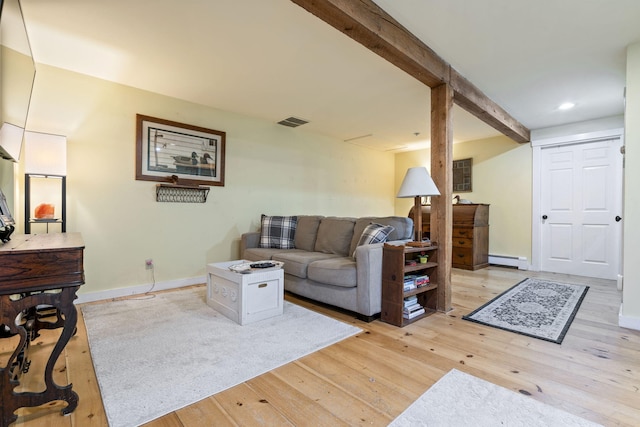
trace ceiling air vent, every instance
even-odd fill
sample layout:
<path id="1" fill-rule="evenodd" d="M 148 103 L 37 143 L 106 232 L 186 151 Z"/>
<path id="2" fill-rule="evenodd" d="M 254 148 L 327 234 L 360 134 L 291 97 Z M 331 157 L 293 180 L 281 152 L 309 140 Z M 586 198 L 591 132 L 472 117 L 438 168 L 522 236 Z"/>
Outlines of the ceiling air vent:
<path id="1" fill-rule="evenodd" d="M 309 122 L 306 120 L 294 117 L 289 117 L 287 118 L 282 120 L 278 122 L 278 124 L 294 128 L 305 124 Z"/>

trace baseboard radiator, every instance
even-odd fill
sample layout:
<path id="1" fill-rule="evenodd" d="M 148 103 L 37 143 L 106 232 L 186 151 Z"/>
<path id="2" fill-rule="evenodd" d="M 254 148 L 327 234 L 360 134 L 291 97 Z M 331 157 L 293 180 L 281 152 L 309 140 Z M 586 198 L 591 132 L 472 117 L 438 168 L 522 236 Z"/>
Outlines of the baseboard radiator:
<path id="1" fill-rule="evenodd" d="M 528 270 L 528 262 L 526 257 L 521 257 L 501 255 L 493 255 L 489 254 L 489 264 L 517 268 L 520 270 Z"/>

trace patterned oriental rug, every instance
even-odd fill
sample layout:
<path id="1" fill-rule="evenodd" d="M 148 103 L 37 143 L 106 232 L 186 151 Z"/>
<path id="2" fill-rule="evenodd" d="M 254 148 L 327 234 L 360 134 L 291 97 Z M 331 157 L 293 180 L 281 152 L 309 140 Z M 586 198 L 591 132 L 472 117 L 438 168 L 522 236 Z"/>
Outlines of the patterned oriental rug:
<path id="1" fill-rule="evenodd" d="M 527 278 L 487 303 L 467 315 L 463 316 L 463 319 L 532 337 L 561 344 L 589 288 L 583 285 L 559 283 L 546 280 Z"/>

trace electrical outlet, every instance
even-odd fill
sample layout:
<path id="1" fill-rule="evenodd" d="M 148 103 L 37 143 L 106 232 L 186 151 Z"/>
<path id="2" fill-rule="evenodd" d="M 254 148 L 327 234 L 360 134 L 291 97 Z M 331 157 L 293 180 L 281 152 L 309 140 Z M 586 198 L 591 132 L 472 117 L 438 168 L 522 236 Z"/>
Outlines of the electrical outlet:
<path id="1" fill-rule="evenodd" d="M 153 260 L 151 259 L 146 259 L 145 261 L 145 265 L 146 269 L 153 269 L 154 265 L 153 264 Z"/>

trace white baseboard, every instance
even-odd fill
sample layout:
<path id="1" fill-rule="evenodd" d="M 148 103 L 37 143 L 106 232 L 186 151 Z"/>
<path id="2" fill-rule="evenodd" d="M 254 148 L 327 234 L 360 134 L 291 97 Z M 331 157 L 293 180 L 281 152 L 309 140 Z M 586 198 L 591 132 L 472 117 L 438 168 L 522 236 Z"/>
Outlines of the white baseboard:
<path id="1" fill-rule="evenodd" d="M 155 285 L 151 284 L 147 284 L 124 288 L 110 289 L 110 290 L 79 294 L 77 299 L 75 300 L 75 304 L 80 304 L 84 303 L 117 298 L 129 296 L 145 294 L 151 290 L 156 291 L 174 289 L 194 285 L 206 283 L 206 277 L 203 276 L 181 279 L 162 282 L 156 282 Z"/>
<path id="2" fill-rule="evenodd" d="M 491 264 L 518 268 L 520 270 L 529 270 L 529 265 L 526 257 L 521 257 L 498 255 L 489 255 L 489 263 Z"/>
<path id="3" fill-rule="evenodd" d="M 640 318 L 625 316 L 622 314 L 623 310 L 623 304 L 620 304 L 619 317 L 618 325 L 623 328 L 638 330 L 640 330 Z"/>

